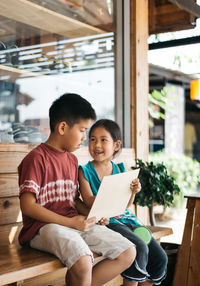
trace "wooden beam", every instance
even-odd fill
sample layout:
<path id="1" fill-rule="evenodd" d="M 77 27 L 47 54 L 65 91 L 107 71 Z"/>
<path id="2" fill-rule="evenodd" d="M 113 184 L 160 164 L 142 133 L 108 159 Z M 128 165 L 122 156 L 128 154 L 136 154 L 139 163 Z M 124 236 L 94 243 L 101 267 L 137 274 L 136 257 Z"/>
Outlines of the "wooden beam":
<path id="1" fill-rule="evenodd" d="M 149 20 L 149 31 L 154 31 L 155 29 L 155 1 L 153 0 L 149 0 L 149 16 L 148 14 Z"/>
<path id="2" fill-rule="evenodd" d="M 130 50 L 131 64 L 131 122 L 132 136 L 131 140 L 132 142 L 132 146 L 136 153 L 136 157 L 147 161 L 148 155 L 149 146 L 148 125 L 148 59 L 147 61 L 148 45 L 147 41 L 148 37 L 148 0 L 131 0 L 130 3 L 130 15 L 131 19 L 130 28 Z"/>
<path id="3" fill-rule="evenodd" d="M 0 15 L 14 20 L 37 28 L 48 32 L 53 33 L 71 38 L 77 38 L 79 37 L 104 33 L 104 31 L 100 29 L 60 14 L 41 6 L 31 2 L 27 0 L 0 0 Z"/>

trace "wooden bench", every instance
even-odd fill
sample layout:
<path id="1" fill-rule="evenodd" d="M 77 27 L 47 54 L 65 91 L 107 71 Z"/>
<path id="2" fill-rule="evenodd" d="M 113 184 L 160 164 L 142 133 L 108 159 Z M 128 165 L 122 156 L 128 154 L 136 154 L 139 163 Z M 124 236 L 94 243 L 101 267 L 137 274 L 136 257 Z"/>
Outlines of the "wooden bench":
<path id="1" fill-rule="evenodd" d="M 22 220 L 19 203 L 18 192 L 18 182 L 17 167 L 26 154 L 35 146 L 30 145 L 10 143 L 0 143 L 0 285 L 46 286 L 48 285 L 63 286 L 66 269 L 60 261 L 53 255 L 32 249 L 28 248 L 21 248 L 18 244 L 18 235 L 22 225 Z M 133 165 L 134 161 L 133 149 L 123 149 L 117 161 L 124 161 L 129 166 Z M 162 237 L 173 233 L 171 228 L 155 227 L 151 227 L 154 238 L 158 240 Z M 82 148 L 76 152 L 80 164 L 88 163 L 89 158 L 87 148 Z M 122 282 L 120 274 L 118 277 L 106 284 L 106 286 L 119 286 Z M 95 259 L 96 263 L 102 257 L 96 257 Z"/>

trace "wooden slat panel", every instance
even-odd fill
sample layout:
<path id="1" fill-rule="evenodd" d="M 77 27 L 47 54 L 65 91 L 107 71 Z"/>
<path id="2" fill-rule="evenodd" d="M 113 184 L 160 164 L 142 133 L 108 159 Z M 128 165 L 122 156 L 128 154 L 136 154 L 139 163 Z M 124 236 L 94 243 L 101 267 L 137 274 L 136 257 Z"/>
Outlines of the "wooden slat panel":
<path id="1" fill-rule="evenodd" d="M 5 245 L 10 245 L 8 244 L 14 243 L 18 244 L 18 236 L 22 226 L 22 223 L 14 223 L 16 224 L 2 225 L 0 227 L 0 248 Z"/>
<path id="2" fill-rule="evenodd" d="M 30 144 L 14 143 L 9 143 L 1 142 L 0 145 L 0 151 L 7 151 L 22 152 L 26 153 L 30 151 L 33 147 L 37 146 L 38 145 Z"/>
<path id="3" fill-rule="evenodd" d="M 89 154 L 88 147 L 81 147 L 81 148 L 77 150 L 74 152 L 73 152 L 76 157 L 77 157 L 79 165 L 80 164 L 86 164 L 90 159 L 91 161 L 91 158 Z"/>
<path id="4" fill-rule="evenodd" d="M 7 0 L 0 0 L 0 14 L 5 17 L 12 19 L 16 21 L 24 23 L 48 32 L 58 34 L 63 36 L 67 36 L 69 38 L 76 38 L 89 35 L 94 35 L 104 33 L 104 31 L 95 27 L 89 25 L 66 16 L 60 14 L 41 6 L 26 0 L 9 0 L 9 6 Z"/>
<path id="5" fill-rule="evenodd" d="M 17 173 L 17 168 L 20 163 L 27 153 L 21 152 L 5 152 L 1 151 L 0 154 L 0 173 Z"/>
<path id="6" fill-rule="evenodd" d="M 135 165 L 135 153 L 133 149 L 131 148 L 124 148 L 120 151 L 122 152 L 114 158 L 113 161 L 117 163 L 123 162 L 125 166 L 126 170 L 131 169 L 129 168 Z"/>
<path id="7" fill-rule="evenodd" d="M 10 173 L 12 174 L 0 174 L 0 197 L 7 197 L 14 196 L 18 196 L 19 191 L 18 182 L 18 173 L 14 174 Z"/>
<path id="8" fill-rule="evenodd" d="M 3 225 L 12 223 L 19 222 L 23 219 L 21 219 L 21 214 L 19 202 L 19 198 L 17 197 L 9 197 L 5 198 L 0 198 L 0 225 Z"/>
<path id="9" fill-rule="evenodd" d="M 124 162 L 127 167 L 129 168 L 134 165 L 135 165 L 135 153 L 133 149 L 131 148 L 122 148 L 121 152 L 116 156 L 113 161 L 116 162 Z M 83 147 L 74 152 L 74 153 L 78 159 L 78 163 L 81 164 L 86 164 L 89 160 L 93 160 L 92 159 L 89 153 L 88 148 L 89 147 Z"/>

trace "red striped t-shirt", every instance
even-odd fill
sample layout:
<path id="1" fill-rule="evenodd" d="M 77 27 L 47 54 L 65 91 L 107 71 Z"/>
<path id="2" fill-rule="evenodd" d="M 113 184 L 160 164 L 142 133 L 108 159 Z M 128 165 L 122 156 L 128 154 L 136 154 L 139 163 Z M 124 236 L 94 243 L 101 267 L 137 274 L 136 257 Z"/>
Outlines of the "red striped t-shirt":
<path id="1" fill-rule="evenodd" d="M 78 215 L 75 205 L 75 198 L 77 194 L 78 164 L 77 158 L 72 153 L 66 152 L 60 152 L 52 147 L 44 143 L 42 143 L 30 152 L 22 161 L 18 168 L 19 178 L 19 197 L 25 192 L 30 192 L 34 193 L 38 204 L 56 213 L 64 216 L 71 217 Z M 23 227 L 19 235 L 19 241 L 21 245 L 27 244 L 35 235 L 40 227 L 46 223 L 38 221 L 27 216 L 23 215 Z"/>

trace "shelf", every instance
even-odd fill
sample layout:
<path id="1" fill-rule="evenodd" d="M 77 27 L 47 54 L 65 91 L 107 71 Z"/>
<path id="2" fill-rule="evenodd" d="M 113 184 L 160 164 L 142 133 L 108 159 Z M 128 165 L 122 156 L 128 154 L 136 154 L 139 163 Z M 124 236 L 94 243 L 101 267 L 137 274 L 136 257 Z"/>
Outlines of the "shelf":
<path id="1" fill-rule="evenodd" d="M 53 33 L 71 38 L 76 38 L 80 37 L 105 33 L 105 31 L 87 24 L 81 22 L 60 14 L 41 6 L 26 0 L 0 0 L 0 15 L 13 20 L 47 31 L 52 34 Z"/>
<path id="2" fill-rule="evenodd" d="M 5 80 L 12 81 L 18 78 L 33 77 L 44 76 L 41 74 L 37 73 L 29 72 L 25 70 L 21 70 L 10 66 L 2 65 L 0 63 L 0 78 L 2 81 L 1 77 L 5 78 Z M 9 76 L 9 78 L 8 79 L 5 77 Z"/>

